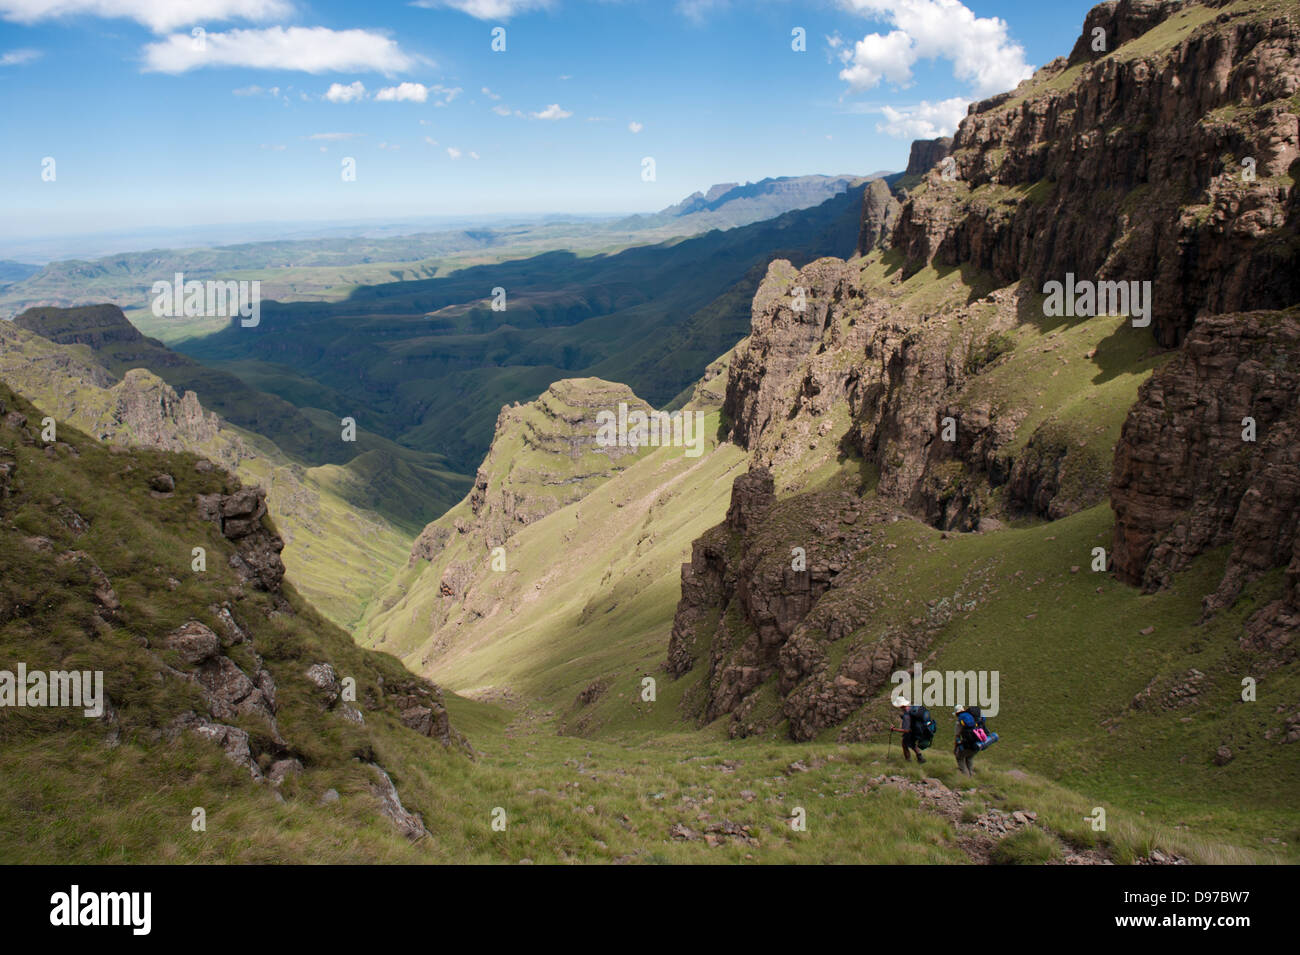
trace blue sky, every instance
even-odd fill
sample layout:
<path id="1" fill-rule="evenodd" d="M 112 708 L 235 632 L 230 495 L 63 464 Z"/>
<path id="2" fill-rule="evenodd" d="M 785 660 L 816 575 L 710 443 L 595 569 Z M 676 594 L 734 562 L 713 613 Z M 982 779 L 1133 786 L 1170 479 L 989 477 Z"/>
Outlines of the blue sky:
<path id="1" fill-rule="evenodd" d="M 0 225 L 10 236 L 93 232 L 107 229 L 259 221 L 345 220 L 430 215 L 630 212 L 659 209 L 713 183 L 784 175 L 859 173 L 903 167 L 910 140 L 949 131 L 969 101 L 1011 87 L 1024 72 L 1070 50 L 1090 2 L 976 0 L 423 0 L 419 3 L 316 0 L 0 0 Z M 505 52 L 492 51 L 492 30 L 505 28 Z M 806 32 L 806 51 L 791 49 L 796 26 Z M 655 159 L 655 181 L 642 179 L 643 158 Z M 343 181 L 343 159 L 355 159 L 356 180 Z M 54 159 L 54 181 L 41 179 L 45 158 Z"/>

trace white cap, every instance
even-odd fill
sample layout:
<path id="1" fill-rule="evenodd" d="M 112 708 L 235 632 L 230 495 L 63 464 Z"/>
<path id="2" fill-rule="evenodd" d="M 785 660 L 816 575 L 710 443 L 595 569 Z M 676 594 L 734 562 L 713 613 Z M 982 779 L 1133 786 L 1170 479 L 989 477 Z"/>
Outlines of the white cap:
<path id="1" fill-rule="evenodd" d="M 897 707 L 908 707 L 910 704 L 906 697 L 902 696 L 896 696 L 893 701 L 893 705 Z"/>

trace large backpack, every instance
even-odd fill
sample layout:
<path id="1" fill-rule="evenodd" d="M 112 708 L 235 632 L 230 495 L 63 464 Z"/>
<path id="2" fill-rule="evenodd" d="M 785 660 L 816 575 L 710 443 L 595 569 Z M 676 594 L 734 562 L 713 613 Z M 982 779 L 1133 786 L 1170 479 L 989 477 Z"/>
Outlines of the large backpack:
<path id="1" fill-rule="evenodd" d="M 963 748 L 981 751 L 998 741 L 998 735 L 987 729 L 986 720 L 978 706 L 971 706 L 958 716 L 958 720 L 961 726 L 961 739 Z"/>
<path id="2" fill-rule="evenodd" d="M 918 705 L 910 707 L 908 712 L 912 720 L 912 735 L 918 749 L 924 749 L 929 748 L 937 731 L 937 724 L 926 707 Z"/>

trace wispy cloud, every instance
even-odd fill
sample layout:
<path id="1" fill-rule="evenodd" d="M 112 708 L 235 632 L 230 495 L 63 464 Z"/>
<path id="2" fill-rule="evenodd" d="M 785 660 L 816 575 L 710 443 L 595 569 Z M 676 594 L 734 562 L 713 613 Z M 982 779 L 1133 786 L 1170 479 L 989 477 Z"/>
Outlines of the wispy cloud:
<path id="1" fill-rule="evenodd" d="M 308 138 L 312 140 L 337 141 L 348 140 L 358 138 L 365 134 L 354 132 L 329 132 L 327 133 L 321 133 L 311 134 Z"/>
<path id="2" fill-rule="evenodd" d="M 540 9 L 550 9 L 553 5 L 553 0 L 414 0 L 413 6 L 429 9 L 447 8 L 456 10 L 482 20 L 506 20 L 518 14 Z"/>
<path id="3" fill-rule="evenodd" d="M 644 127 L 642 123 L 633 121 L 628 124 L 628 128 L 632 133 L 636 134 L 642 131 Z"/>
<path id="4" fill-rule="evenodd" d="M 245 67 L 318 73 L 336 71 L 373 71 L 389 75 L 415 67 L 419 60 L 401 50 L 395 41 L 379 33 L 358 29 L 338 31 L 323 27 L 275 27 L 263 29 L 235 30 L 224 33 L 206 33 L 201 44 L 188 34 L 176 34 L 144 47 L 145 71 L 178 74 L 203 67 Z"/>
<path id="5" fill-rule="evenodd" d="M 17 49 L 0 54 L 0 67 L 16 66 L 25 64 L 33 61 L 41 57 L 41 51 L 32 49 Z"/>
<path id="6" fill-rule="evenodd" d="M 702 24 L 713 11 L 729 6 L 729 0 L 678 0 L 676 8 L 679 13 L 696 24 Z"/>
<path id="7" fill-rule="evenodd" d="M 896 108 L 887 105 L 880 108 L 878 112 L 885 117 L 885 122 L 876 124 L 876 130 L 898 138 L 907 140 L 935 138 L 941 136 L 951 135 L 967 112 L 969 100 L 962 97 L 956 97 L 933 103 L 924 100 L 915 106 Z"/>

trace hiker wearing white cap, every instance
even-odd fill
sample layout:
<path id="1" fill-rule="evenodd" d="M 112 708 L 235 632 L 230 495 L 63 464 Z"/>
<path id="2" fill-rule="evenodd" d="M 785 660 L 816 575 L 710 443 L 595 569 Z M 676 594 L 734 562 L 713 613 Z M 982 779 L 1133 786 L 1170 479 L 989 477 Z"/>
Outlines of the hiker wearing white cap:
<path id="1" fill-rule="evenodd" d="M 904 696 L 899 696 L 894 699 L 894 704 L 898 709 L 902 724 L 901 731 L 904 756 L 910 762 L 914 751 L 918 763 L 924 763 L 925 759 L 918 744 L 913 710 L 909 701 Z"/>

